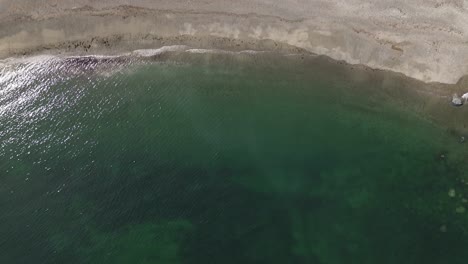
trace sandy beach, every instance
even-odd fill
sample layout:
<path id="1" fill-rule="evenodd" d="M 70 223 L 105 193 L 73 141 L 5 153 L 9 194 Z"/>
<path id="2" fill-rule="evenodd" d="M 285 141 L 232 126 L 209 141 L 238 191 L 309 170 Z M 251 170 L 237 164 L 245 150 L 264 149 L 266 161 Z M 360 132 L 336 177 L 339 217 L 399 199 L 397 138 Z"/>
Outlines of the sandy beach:
<path id="1" fill-rule="evenodd" d="M 455 83 L 468 72 L 468 65 L 464 64 L 468 57 L 468 49 L 466 36 L 468 15 L 464 2 L 455 0 L 433 1 L 412 0 L 408 1 L 366 1 L 360 0 L 344 1 L 304 0 L 273 1 L 269 0 L 216 1 L 194 0 L 190 1 L 142 0 L 127 1 L 121 0 L 114 1 L 70 0 L 65 1 L 49 0 L 36 1 L 30 0 L 0 0 L 0 58 L 37 54 L 115 54 L 120 52 L 171 45 L 188 45 L 194 48 L 214 48 L 230 50 L 277 50 L 283 52 L 298 53 L 302 52 L 323 55 L 352 64 L 361 64 L 376 69 L 391 70 L 425 82 Z"/>

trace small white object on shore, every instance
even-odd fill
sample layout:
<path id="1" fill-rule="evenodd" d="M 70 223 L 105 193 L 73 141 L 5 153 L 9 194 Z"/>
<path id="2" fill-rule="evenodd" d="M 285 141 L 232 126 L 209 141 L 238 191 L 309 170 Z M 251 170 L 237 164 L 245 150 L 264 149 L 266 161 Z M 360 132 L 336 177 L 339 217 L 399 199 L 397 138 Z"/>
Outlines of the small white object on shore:
<path id="1" fill-rule="evenodd" d="M 461 98 L 464 99 L 465 104 L 468 100 L 468 93 L 464 93 L 466 94 L 463 94 Z"/>
<path id="2" fill-rule="evenodd" d="M 451 100 L 453 106 L 461 106 L 463 105 L 462 98 L 457 95 L 458 94 L 453 94 L 452 98 L 452 102 Z"/>

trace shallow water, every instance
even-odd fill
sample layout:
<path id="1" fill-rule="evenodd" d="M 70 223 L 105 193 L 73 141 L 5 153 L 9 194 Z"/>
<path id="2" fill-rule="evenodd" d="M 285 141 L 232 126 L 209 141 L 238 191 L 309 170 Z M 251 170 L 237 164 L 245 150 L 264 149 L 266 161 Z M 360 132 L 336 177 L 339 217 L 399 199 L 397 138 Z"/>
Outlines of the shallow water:
<path id="1" fill-rule="evenodd" d="M 468 242 L 468 191 L 465 161 L 468 157 L 467 145 L 459 141 L 464 132 L 449 126 L 462 119 L 461 110 L 438 104 L 445 101 L 420 84 L 391 74 L 349 68 L 317 57 L 241 54 L 177 54 L 145 59 L 42 58 L 38 60 L 3 66 L 0 71 L 0 263 L 361 263 L 466 263 Z"/>

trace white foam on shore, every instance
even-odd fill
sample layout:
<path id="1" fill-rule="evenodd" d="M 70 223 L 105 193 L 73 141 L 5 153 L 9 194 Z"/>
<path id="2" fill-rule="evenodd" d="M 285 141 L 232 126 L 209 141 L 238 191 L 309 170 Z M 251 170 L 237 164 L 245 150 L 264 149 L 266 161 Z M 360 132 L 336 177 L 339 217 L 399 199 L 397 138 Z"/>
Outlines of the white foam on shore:
<path id="1" fill-rule="evenodd" d="M 83 56 L 78 55 L 62 57 L 61 58 L 69 59 L 80 58 L 88 58 L 105 59 L 120 58 L 123 56 L 127 56 L 131 54 L 129 53 L 123 53 L 125 54 L 113 55 L 81 55 Z"/>
<path id="2" fill-rule="evenodd" d="M 86 58 L 107 59 L 127 57 L 132 56 L 145 57 L 149 57 L 169 52 L 181 51 L 185 51 L 191 47 L 183 45 L 173 45 L 171 46 L 164 46 L 157 49 L 141 49 L 119 54 L 113 55 L 101 55 L 97 54 L 81 55 L 37 55 L 18 57 L 13 57 L 2 59 L 0 61 L 0 66 L 3 66 L 11 64 L 34 63 L 43 63 L 47 61 L 57 61 L 63 59 Z"/>
<path id="3" fill-rule="evenodd" d="M 233 51 L 218 49 L 202 49 L 194 48 L 184 45 L 173 45 L 169 46 L 165 46 L 155 49 L 141 49 L 119 54 L 111 55 L 68 55 L 64 54 L 54 55 L 37 55 L 16 57 L 12 57 L 0 60 L 0 87 L 0 96 L 4 96 L 19 87 L 24 86 L 39 78 L 45 74 L 59 70 L 64 70 L 70 74 L 82 74 L 81 69 L 88 70 L 93 70 L 95 73 L 105 77 L 111 76 L 126 67 L 127 63 L 131 63 L 131 58 L 148 58 L 162 54 L 172 52 L 180 52 L 194 54 L 226 54 L 230 55 L 245 54 L 255 54 L 267 52 L 265 51 L 246 50 L 238 51 Z M 97 59 L 97 61 L 91 60 L 90 62 L 84 61 L 82 69 L 78 64 L 68 69 L 68 60 L 72 61 L 76 59 L 88 59 Z M 106 63 L 102 64 L 103 68 L 97 65 L 100 59 L 104 60 L 109 59 L 116 59 L 116 64 L 112 64 L 111 67 L 106 67 Z M 123 62 L 117 60 L 123 58 Z"/>
<path id="4" fill-rule="evenodd" d="M 240 51 L 233 51 L 218 49 L 208 49 L 194 48 L 184 45 L 172 45 L 170 46 L 165 46 L 155 49 L 140 49 L 129 52 L 113 55 L 100 55 L 96 54 L 86 55 L 37 55 L 18 57 L 12 57 L 0 60 L 0 67 L 5 67 L 9 65 L 22 64 L 41 64 L 45 65 L 49 63 L 59 62 L 68 59 L 90 58 L 103 59 L 113 59 L 129 57 L 140 57 L 145 58 L 159 55 L 170 52 L 186 52 L 194 54 L 230 54 L 234 55 L 239 54 L 254 54 L 265 53 L 269 51 L 244 50 Z"/>
<path id="5" fill-rule="evenodd" d="M 232 51 L 217 49 L 187 49 L 186 51 L 190 53 L 203 54 L 246 54 L 255 54 L 267 52 L 265 51 L 245 50 L 239 51 Z"/>
<path id="6" fill-rule="evenodd" d="M 269 51 L 262 51 L 248 50 L 244 50 L 237 53 L 244 54 L 257 54 L 262 53 L 266 53 Z"/>
<path id="7" fill-rule="evenodd" d="M 185 51 L 189 49 L 189 47 L 184 45 L 174 45 L 170 46 L 164 46 L 160 48 L 156 49 L 145 49 L 135 50 L 130 54 L 144 57 L 150 57 L 162 54 L 168 52 L 170 52 Z"/>

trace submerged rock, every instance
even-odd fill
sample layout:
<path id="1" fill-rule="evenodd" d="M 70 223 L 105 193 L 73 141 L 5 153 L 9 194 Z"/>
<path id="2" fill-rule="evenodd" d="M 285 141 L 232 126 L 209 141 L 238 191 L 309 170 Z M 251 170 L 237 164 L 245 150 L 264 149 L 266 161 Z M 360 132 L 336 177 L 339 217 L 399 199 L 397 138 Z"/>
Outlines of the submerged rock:
<path id="1" fill-rule="evenodd" d="M 444 233 L 447 232 L 447 228 L 446 225 L 442 225 L 440 228 L 440 231 Z"/>
<path id="2" fill-rule="evenodd" d="M 460 206 L 456 208 L 456 212 L 462 214 L 460 213 L 465 213 L 466 209 L 465 207 L 461 206 Z"/>
<path id="3" fill-rule="evenodd" d="M 462 98 L 460 97 L 456 94 L 454 94 L 452 98 L 452 105 L 455 106 L 461 106 L 463 105 Z"/>
<path id="4" fill-rule="evenodd" d="M 450 189 L 448 192 L 448 196 L 453 198 L 454 197 L 456 196 L 456 191 L 454 189 Z"/>

